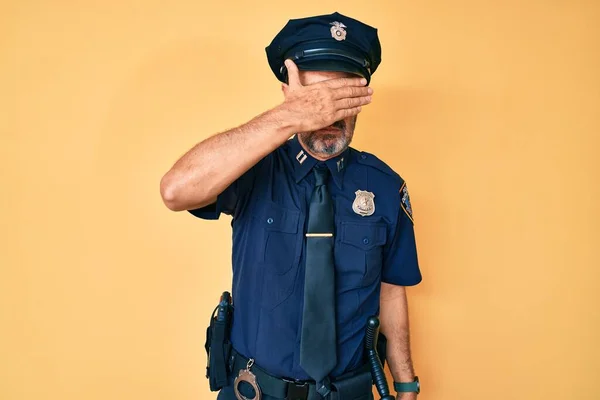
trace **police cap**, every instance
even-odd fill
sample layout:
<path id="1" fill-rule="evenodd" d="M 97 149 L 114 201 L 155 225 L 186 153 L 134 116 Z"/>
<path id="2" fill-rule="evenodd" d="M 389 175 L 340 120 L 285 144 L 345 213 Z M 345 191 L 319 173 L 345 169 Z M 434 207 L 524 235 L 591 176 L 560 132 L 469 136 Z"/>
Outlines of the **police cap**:
<path id="1" fill-rule="evenodd" d="M 275 37 L 266 50 L 268 61 L 271 69 L 280 82 L 287 82 L 287 69 L 284 64 L 285 59 L 292 59 L 300 70 L 340 71 L 356 74 L 366 78 L 368 82 L 381 62 L 381 46 L 377 33 L 377 29 L 336 12 L 332 14 L 316 16 L 299 19 L 291 19 Z"/>

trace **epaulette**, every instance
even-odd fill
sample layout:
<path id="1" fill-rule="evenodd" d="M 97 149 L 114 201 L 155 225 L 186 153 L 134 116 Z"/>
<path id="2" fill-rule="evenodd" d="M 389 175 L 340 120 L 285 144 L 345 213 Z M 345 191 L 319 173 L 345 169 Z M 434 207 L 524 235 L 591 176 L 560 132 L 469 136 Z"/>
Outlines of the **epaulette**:
<path id="1" fill-rule="evenodd" d="M 374 155 L 370 153 L 361 151 L 356 151 L 356 157 L 358 163 L 370 166 L 375 168 L 387 174 L 396 177 L 400 176 L 390 167 L 384 162 Z"/>

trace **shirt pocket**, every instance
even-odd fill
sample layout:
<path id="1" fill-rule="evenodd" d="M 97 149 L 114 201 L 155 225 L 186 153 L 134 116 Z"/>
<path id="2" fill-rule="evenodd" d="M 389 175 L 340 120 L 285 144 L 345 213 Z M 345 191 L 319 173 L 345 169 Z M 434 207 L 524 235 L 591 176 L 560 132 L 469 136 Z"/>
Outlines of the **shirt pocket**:
<path id="1" fill-rule="evenodd" d="M 358 222 L 342 221 L 340 227 L 339 243 L 336 247 L 336 256 L 338 268 L 340 270 L 338 284 L 343 288 L 358 288 L 371 285 L 380 274 L 382 270 L 383 254 L 383 248 L 387 240 L 387 228 L 385 223 L 375 222 Z"/>
<path id="2" fill-rule="evenodd" d="M 298 233 L 299 229 L 300 211 L 279 206 L 274 203 L 270 203 L 264 210 L 261 223 L 264 229 L 264 240 L 262 248 L 262 261 L 273 273 L 280 274 L 284 274 L 290 270 L 290 268 L 298 263 L 299 253 L 299 245 L 302 238 Z"/>
<path id="3" fill-rule="evenodd" d="M 301 215 L 300 211 L 280 206 L 270 201 L 261 216 L 261 223 L 264 235 L 261 245 L 262 254 L 261 259 L 264 269 L 262 305 L 268 309 L 273 309 L 289 298 L 293 292 L 297 281 L 299 261 L 302 247 L 302 237 L 299 226 Z"/>

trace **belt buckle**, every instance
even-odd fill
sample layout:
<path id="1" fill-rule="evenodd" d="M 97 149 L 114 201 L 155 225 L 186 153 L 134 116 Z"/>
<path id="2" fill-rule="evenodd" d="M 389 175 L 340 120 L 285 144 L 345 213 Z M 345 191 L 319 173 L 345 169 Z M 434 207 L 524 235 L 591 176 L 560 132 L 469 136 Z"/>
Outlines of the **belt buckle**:
<path id="1" fill-rule="evenodd" d="M 284 378 L 283 380 L 288 383 L 287 387 L 287 391 L 286 400 L 307 400 L 308 398 L 309 386 L 308 382 L 304 382 L 295 380 L 289 380 Z"/>

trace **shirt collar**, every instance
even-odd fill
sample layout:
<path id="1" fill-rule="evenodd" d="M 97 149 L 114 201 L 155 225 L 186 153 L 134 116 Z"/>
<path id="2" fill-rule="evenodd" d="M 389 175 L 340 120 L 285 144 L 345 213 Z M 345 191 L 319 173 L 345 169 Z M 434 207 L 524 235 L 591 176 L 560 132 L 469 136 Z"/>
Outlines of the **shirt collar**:
<path id="1" fill-rule="evenodd" d="M 297 184 L 311 171 L 314 166 L 320 162 L 304 150 L 298 139 L 296 134 L 289 142 L 288 151 L 291 161 L 294 166 L 294 177 Z M 349 149 L 347 149 L 339 155 L 329 159 L 324 162 L 328 167 L 333 178 L 334 182 L 339 189 L 342 189 L 343 179 L 349 158 Z"/>

